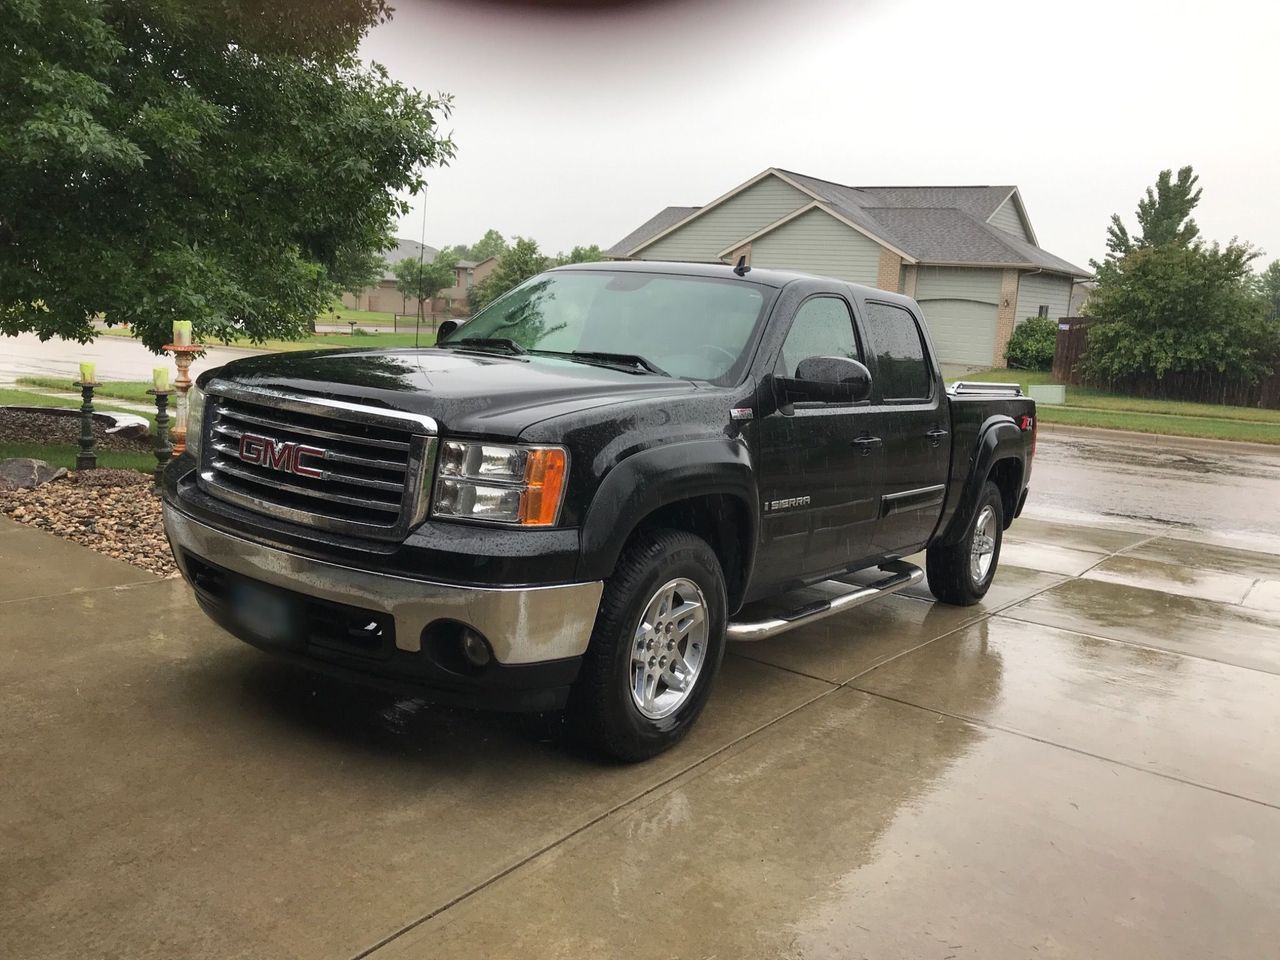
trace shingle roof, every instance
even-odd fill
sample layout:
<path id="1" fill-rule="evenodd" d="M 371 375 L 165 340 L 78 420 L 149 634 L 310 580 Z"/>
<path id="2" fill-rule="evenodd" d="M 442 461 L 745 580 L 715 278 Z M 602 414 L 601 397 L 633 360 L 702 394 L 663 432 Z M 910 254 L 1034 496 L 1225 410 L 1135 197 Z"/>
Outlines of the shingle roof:
<path id="1" fill-rule="evenodd" d="M 605 251 L 607 255 L 620 257 L 625 256 L 642 242 L 664 231 L 701 208 L 696 206 L 668 206 Z"/>
<path id="2" fill-rule="evenodd" d="M 999 264 L 1022 265 L 1083 277 L 1091 273 L 986 222 L 1016 188 L 1011 185 L 853 187 L 784 170 L 778 171 L 818 198 L 827 209 L 919 261 L 929 263 Z M 613 256 L 625 256 L 638 245 L 664 231 L 699 208 L 670 207 L 650 220 L 607 251 Z"/>
<path id="3" fill-rule="evenodd" d="M 383 275 L 383 280 L 395 280 L 393 268 L 396 263 L 406 259 L 419 259 L 420 253 L 424 262 L 432 262 L 440 251 L 436 248 L 407 239 L 397 238 L 393 247 L 382 254 L 387 264 L 387 268 Z"/>

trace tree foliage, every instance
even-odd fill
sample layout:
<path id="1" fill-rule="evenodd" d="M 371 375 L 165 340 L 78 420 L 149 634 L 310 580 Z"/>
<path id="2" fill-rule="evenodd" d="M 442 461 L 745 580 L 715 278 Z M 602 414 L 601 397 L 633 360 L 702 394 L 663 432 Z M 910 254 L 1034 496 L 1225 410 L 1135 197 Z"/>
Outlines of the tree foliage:
<path id="1" fill-rule="evenodd" d="M 595 262 L 604 261 L 605 255 L 598 245 L 593 244 L 589 246 L 575 246 L 567 253 L 559 253 L 555 259 L 557 265 L 574 263 Z"/>
<path id="2" fill-rule="evenodd" d="M 500 258 L 494 270 L 482 281 L 468 290 L 468 301 L 472 312 L 477 311 L 510 289 L 554 265 L 551 259 L 541 253 L 536 240 L 516 236 L 512 245 Z"/>
<path id="3" fill-rule="evenodd" d="M 1274 260 L 1258 275 L 1258 290 L 1263 302 L 1264 317 L 1269 323 L 1280 324 L 1280 260 Z"/>
<path id="4" fill-rule="evenodd" d="M 1172 243 L 1135 249 L 1118 263 L 1114 275 L 1102 281 L 1088 302 L 1088 313 L 1099 321 L 1091 326 L 1083 372 L 1092 380 L 1123 385 L 1127 381 L 1161 379 L 1171 373 L 1228 373 L 1243 382 L 1253 383 L 1269 373 L 1280 346 L 1276 326 L 1265 321 L 1262 301 L 1249 281 L 1249 262 L 1255 254 L 1248 246 L 1233 242 L 1226 246 Z"/>
<path id="5" fill-rule="evenodd" d="M 495 229 L 490 228 L 479 241 L 471 245 L 457 244 L 449 248 L 459 259 L 480 262 L 494 256 L 500 256 L 507 251 L 508 245 L 502 234 Z"/>
<path id="6" fill-rule="evenodd" d="M 452 287 L 456 282 L 455 269 L 459 258 L 451 251 L 442 251 L 431 261 L 406 258 L 396 263 L 393 267 L 397 289 L 404 298 L 414 298 L 418 300 L 418 316 L 423 317 L 425 304 L 442 290 Z"/>
<path id="7" fill-rule="evenodd" d="M 1156 387 L 1172 374 L 1222 374 L 1237 382 L 1252 384 L 1268 374 L 1280 350 L 1276 324 L 1266 322 L 1258 281 L 1249 267 L 1258 252 L 1234 239 L 1224 247 L 1205 244 L 1191 215 L 1201 196 L 1192 167 L 1183 167 L 1174 181 L 1170 170 L 1164 170 L 1139 203 L 1137 217 L 1141 233 L 1131 238 L 1117 215 L 1108 229 L 1106 261 L 1093 264 L 1098 271 L 1098 284 L 1084 310 L 1097 321 L 1091 328 L 1082 368 L 1087 379 L 1119 386 Z"/>
<path id="8" fill-rule="evenodd" d="M 1056 351 L 1057 322 L 1047 317 L 1028 317 L 1014 329 L 1006 347 L 1005 358 L 1010 367 L 1022 369 L 1042 371 L 1051 369 Z"/>
<path id="9" fill-rule="evenodd" d="M 363 65 L 355 55 L 360 38 L 389 12 L 384 0 L 223 0 L 214 4 L 178 0 L 4 0 L 0 5 L 0 299 L 0 332 L 90 340 L 96 316 L 111 324 L 128 323 L 152 349 L 168 341 L 172 320 L 190 319 L 199 339 L 299 336 L 340 291 L 358 286 L 370 275 L 370 253 L 390 246 L 389 225 L 409 207 L 401 195 L 421 190 L 423 165 L 448 163 L 454 148 L 437 123 L 450 113 L 450 98 L 425 96 L 390 80 L 382 67 Z"/>
<path id="10" fill-rule="evenodd" d="M 1179 169 L 1176 181 L 1171 169 L 1160 171 L 1155 187 L 1148 187 L 1144 196 L 1139 200 L 1136 217 L 1140 233 L 1131 237 L 1119 214 L 1113 214 L 1107 232 L 1107 255 L 1102 263 L 1092 259 L 1091 265 L 1100 277 L 1114 269 L 1123 258 L 1135 250 L 1157 247 L 1167 244 L 1190 245 L 1199 237 L 1199 229 L 1191 214 L 1201 198 L 1202 190 L 1197 187 L 1198 177 L 1190 165 Z"/>

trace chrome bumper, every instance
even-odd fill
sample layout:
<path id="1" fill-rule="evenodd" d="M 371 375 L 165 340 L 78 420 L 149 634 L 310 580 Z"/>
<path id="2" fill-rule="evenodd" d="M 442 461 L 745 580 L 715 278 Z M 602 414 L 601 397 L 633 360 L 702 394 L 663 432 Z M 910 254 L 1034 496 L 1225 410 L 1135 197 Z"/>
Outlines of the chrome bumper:
<path id="1" fill-rule="evenodd" d="M 329 601 L 382 611 L 395 617 L 396 647 L 413 653 L 420 650 L 422 629 L 437 619 L 449 619 L 472 627 L 487 638 L 499 663 L 522 664 L 579 656 L 585 652 L 592 631 L 603 586 L 600 581 L 544 587 L 471 587 L 436 583 L 357 569 L 301 556 L 239 538 L 195 521 L 166 503 L 164 507 L 164 525 L 183 575 L 190 579 L 184 563 L 184 551 L 217 566 L 251 579 Z"/>

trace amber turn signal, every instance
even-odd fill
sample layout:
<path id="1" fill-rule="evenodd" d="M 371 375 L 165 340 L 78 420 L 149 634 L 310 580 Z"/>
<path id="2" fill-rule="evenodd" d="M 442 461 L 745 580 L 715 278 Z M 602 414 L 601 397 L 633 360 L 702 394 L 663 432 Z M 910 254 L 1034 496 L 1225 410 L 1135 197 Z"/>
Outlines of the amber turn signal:
<path id="1" fill-rule="evenodd" d="M 526 491 L 522 497 L 519 521 L 522 525 L 539 526 L 554 525 L 558 515 L 566 478 L 567 458 L 565 450 L 557 448 L 534 448 L 529 451 L 525 474 Z"/>

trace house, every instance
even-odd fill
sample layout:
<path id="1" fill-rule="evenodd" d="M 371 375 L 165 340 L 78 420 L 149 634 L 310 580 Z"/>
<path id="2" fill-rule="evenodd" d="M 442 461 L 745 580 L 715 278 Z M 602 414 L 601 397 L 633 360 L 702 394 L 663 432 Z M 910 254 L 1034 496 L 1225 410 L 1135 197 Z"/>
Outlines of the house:
<path id="1" fill-rule="evenodd" d="M 387 265 L 380 282 L 355 294 L 343 293 L 342 306 L 347 309 L 414 315 L 418 312 L 418 301 L 414 298 L 404 298 L 396 286 L 394 265 L 405 259 L 433 262 L 440 250 L 411 240 L 397 239 L 396 246 L 384 253 Z M 467 294 L 471 287 L 485 279 L 497 266 L 497 257 L 490 257 L 478 262 L 461 260 L 455 265 L 455 285 L 439 292 L 427 306 L 427 315 L 464 316 L 468 313 Z"/>
<path id="2" fill-rule="evenodd" d="M 975 367 L 1004 366 L 1004 348 L 1016 324 L 1031 316 L 1061 317 L 1069 314 L 1073 287 L 1091 274 L 1040 247 L 1017 186 L 946 186 L 858 187 L 844 185 L 771 167 L 702 207 L 667 207 L 606 251 L 614 258 L 628 259 L 736 262 L 742 256 L 755 266 L 801 270 L 904 293 L 918 300 L 942 362 Z"/>

